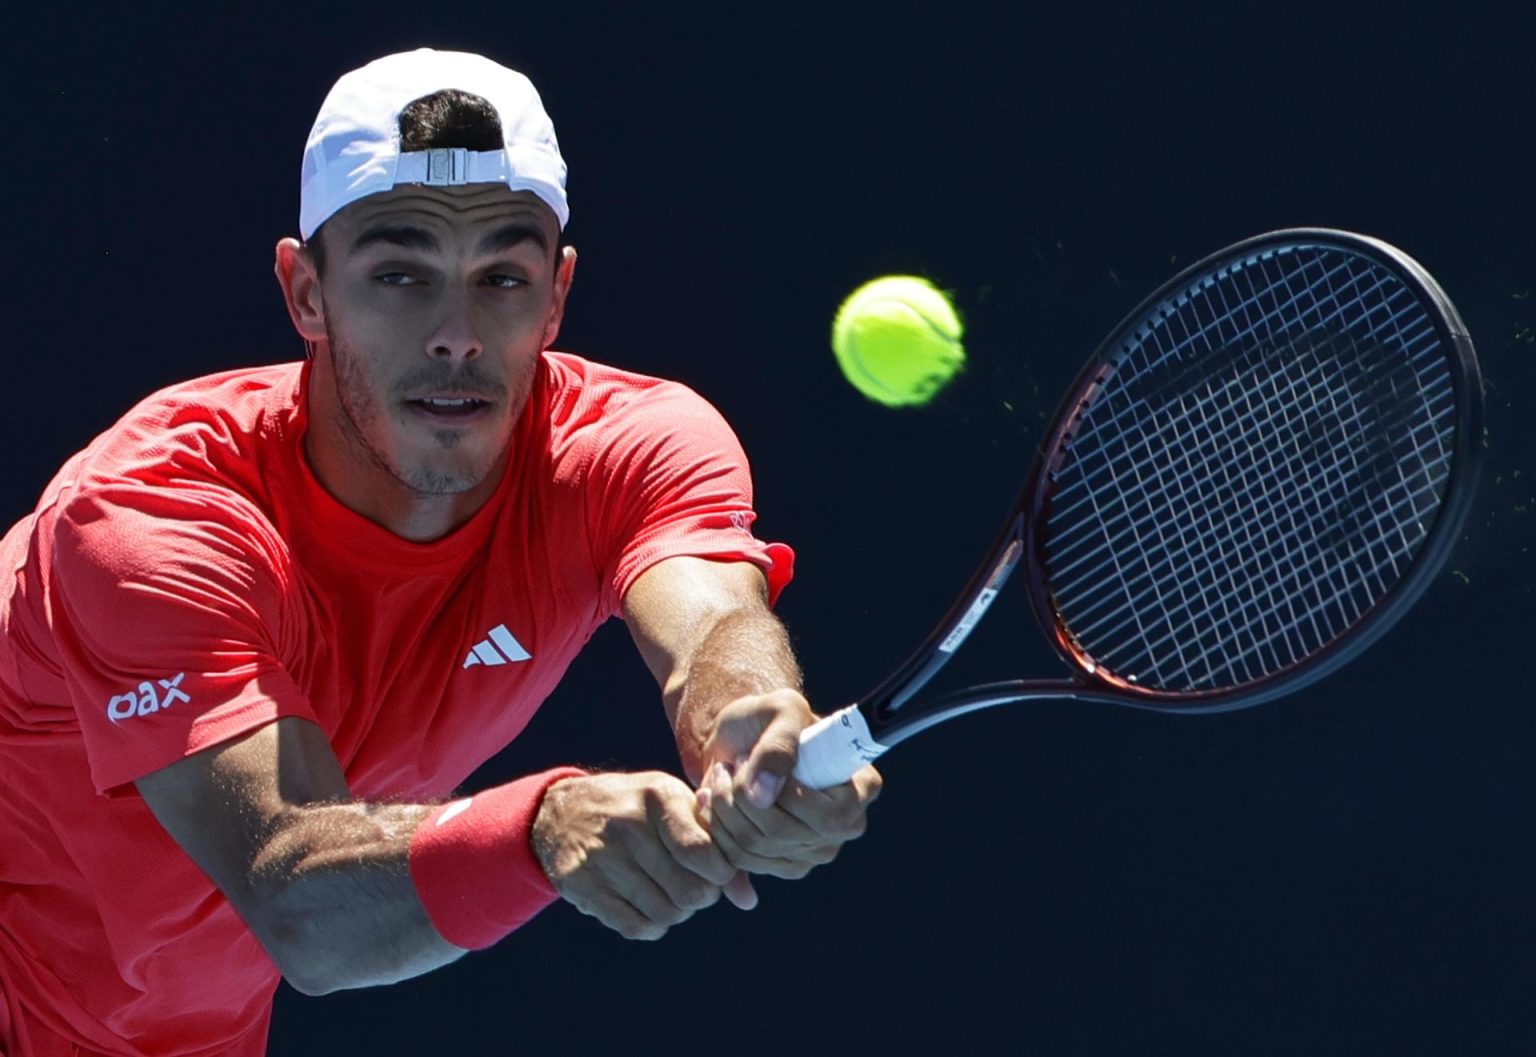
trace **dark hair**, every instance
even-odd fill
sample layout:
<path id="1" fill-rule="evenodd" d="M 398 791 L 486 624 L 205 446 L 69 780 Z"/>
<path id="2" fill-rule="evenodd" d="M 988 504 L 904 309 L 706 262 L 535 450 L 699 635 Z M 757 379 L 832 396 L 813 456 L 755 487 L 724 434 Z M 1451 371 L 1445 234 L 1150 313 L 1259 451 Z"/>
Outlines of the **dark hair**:
<path id="1" fill-rule="evenodd" d="M 478 151 L 492 151 L 502 149 L 504 141 L 500 120 L 494 108 L 482 97 L 454 89 L 440 91 L 413 101 L 402 111 L 399 123 L 402 151 L 415 151 L 455 147 Z"/>
<path id="2" fill-rule="evenodd" d="M 500 150 L 505 142 L 499 116 L 489 102 L 482 97 L 456 89 L 445 89 L 414 100 L 403 109 L 399 121 L 402 151 L 418 151 L 442 148 L 462 148 L 478 151 Z M 325 253 L 321 236 L 324 224 L 305 242 L 318 273 L 324 275 Z"/>

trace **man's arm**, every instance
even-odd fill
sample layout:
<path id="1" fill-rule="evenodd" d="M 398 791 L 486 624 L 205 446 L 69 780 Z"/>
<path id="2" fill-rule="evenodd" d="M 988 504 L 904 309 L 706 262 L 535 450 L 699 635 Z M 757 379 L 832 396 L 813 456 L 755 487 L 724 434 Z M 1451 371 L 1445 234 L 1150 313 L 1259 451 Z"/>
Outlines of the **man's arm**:
<path id="1" fill-rule="evenodd" d="M 749 872 L 794 878 L 833 858 L 843 844 L 863 833 L 867 808 L 880 791 L 881 779 L 873 767 L 865 768 L 845 785 L 822 791 L 807 789 L 789 778 L 797 758 L 799 732 L 817 719 L 802 693 L 800 672 L 782 623 L 770 612 L 763 573 L 750 563 L 676 557 L 655 564 L 637 579 L 624 598 L 624 616 L 642 656 L 659 683 L 686 773 L 698 784 L 713 838 L 734 866 Z"/>
<path id="2" fill-rule="evenodd" d="M 415 828 L 431 810 L 430 804 L 368 804 L 352 800 L 339 764 L 319 727 L 307 721 L 286 717 L 239 738 L 194 755 L 138 780 L 137 788 L 162 825 L 224 893 L 295 988 L 307 994 L 391 982 L 422 973 L 458 958 L 465 951 L 445 941 L 433 928 L 412 883 L 406 857 Z"/>
<path id="3" fill-rule="evenodd" d="M 535 776 L 475 795 L 467 806 L 368 802 L 352 799 L 338 761 L 320 728 L 304 720 L 286 717 L 239 738 L 188 757 L 135 783 L 159 822 L 229 899 L 293 987 L 308 994 L 390 983 L 429 971 L 461 956 L 467 947 L 487 945 L 553 898 L 544 875 L 558 862 L 565 887 L 579 894 L 578 907 L 630 938 L 654 938 L 716 899 L 735 873 L 697 820 L 694 791 L 673 776 L 657 773 L 566 777 L 543 789 Z M 495 903 L 493 889 L 513 876 L 522 861 L 537 876 L 534 911 L 528 908 L 529 881 L 510 885 L 515 906 L 485 907 L 492 920 L 467 926 L 480 938 L 459 946 L 445 939 L 427 908 L 465 906 L 475 914 L 480 898 L 457 899 L 477 878 L 486 882 L 484 902 Z M 424 856 L 429 856 L 449 890 L 419 891 Z M 528 819 L 513 825 L 496 810 L 525 803 Z M 456 927 L 463 927 L 463 910 L 456 910 Z"/>

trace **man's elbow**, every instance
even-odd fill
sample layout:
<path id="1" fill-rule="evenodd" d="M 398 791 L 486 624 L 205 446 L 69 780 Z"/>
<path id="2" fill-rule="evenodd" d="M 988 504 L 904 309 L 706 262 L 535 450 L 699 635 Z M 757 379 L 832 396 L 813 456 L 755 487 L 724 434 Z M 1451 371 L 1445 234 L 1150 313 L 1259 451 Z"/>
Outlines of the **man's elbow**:
<path id="1" fill-rule="evenodd" d="M 303 921 L 301 916 L 267 907 L 255 911 L 247 916 L 248 923 L 285 981 L 295 990 L 307 996 L 316 997 L 359 985 L 346 979 L 343 971 L 346 966 L 323 943 L 316 923 Z"/>
<path id="2" fill-rule="evenodd" d="M 325 841 L 297 827 L 279 829 L 252 863 L 241 889 L 239 910 L 285 980 L 301 994 L 316 996 L 343 990 L 391 984 L 423 973 L 463 954 L 437 935 L 413 891 L 408 875 L 381 851 Z"/>
<path id="3" fill-rule="evenodd" d="M 258 863 L 247 879 L 246 898 L 238 909 L 287 984 L 306 996 L 318 996 L 361 985 L 349 978 L 349 969 L 358 959 L 346 955 L 345 923 L 337 920 L 336 908 L 314 898 L 312 877 L 307 883 L 300 878 L 303 872 L 299 855 L 285 861 L 281 855 L 258 858 Z"/>
<path id="4" fill-rule="evenodd" d="M 439 940 L 429 950 L 414 949 L 406 942 L 389 942 L 390 929 L 387 922 L 367 923 L 342 909 L 268 907 L 247 920 L 284 980 L 299 993 L 315 998 L 338 991 L 388 985 L 408 979 L 454 959 L 464 952 Z"/>
<path id="5" fill-rule="evenodd" d="M 379 958 L 377 951 L 362 949 L 350 955 L 331 948 L 310 948 L 285 952 L 280 961 L 274 958 L 285 981 L 298 992 L 310 997 L 318 997 L 339 991 L 391 985 L 412 978 L 462 955 L 463 951 L 454 948 L 446 954 L 434 952 L 433 956 L 415 961 L 403 958 Z"/>
<path id="6" fill-rule="evenodd" d="M 281 968 L 283 978 L 293 989 L 308 997 L 321 997 L 346 988 L 344 984 L 327 978 L 321 974 L 309 975 L 304 970 Z"/>

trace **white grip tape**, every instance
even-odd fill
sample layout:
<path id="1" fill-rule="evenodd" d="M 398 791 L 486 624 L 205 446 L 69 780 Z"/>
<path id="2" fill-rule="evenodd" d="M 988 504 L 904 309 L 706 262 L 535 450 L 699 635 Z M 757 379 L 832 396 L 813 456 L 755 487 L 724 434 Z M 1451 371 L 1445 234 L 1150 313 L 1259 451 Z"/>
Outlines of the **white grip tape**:
<path id="1" fill-rule="evenodd" d="M 796 780 L 810 788 L 823 789 L 844 783 L 854 774 L 886 751 L 887 747 L 874 740 L 865 719 L 856 706 L 850 706 L 820 720 L 801 732 L 798 760 L 793 773 Z"/>

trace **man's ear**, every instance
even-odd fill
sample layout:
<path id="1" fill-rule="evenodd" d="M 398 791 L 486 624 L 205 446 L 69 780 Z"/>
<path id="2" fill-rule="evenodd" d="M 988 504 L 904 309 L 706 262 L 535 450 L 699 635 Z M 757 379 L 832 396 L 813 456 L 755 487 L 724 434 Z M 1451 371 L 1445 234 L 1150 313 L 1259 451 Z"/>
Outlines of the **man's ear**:
<path id="1" fill-rule="evenodd" d="M 555 341 L 563 318 L 566 302 L 573 280 L 577 257 L 575 247 L 565 245 L 561 250 L 561 257 L 556 266 L 552 303 L 545 324 L 542 340 L 542 348 L 546 349 L 551 347 Z"/>
<path id="2" fill-rule="evenodd" d="M 300 336 L 312 344 L 326 338 L 324 307 L 319 275 L 311 252 L 296 239 L 290 237 L 279 240 L 275 250 L 275 273 L 282 290 L 291 319 Z"/>

